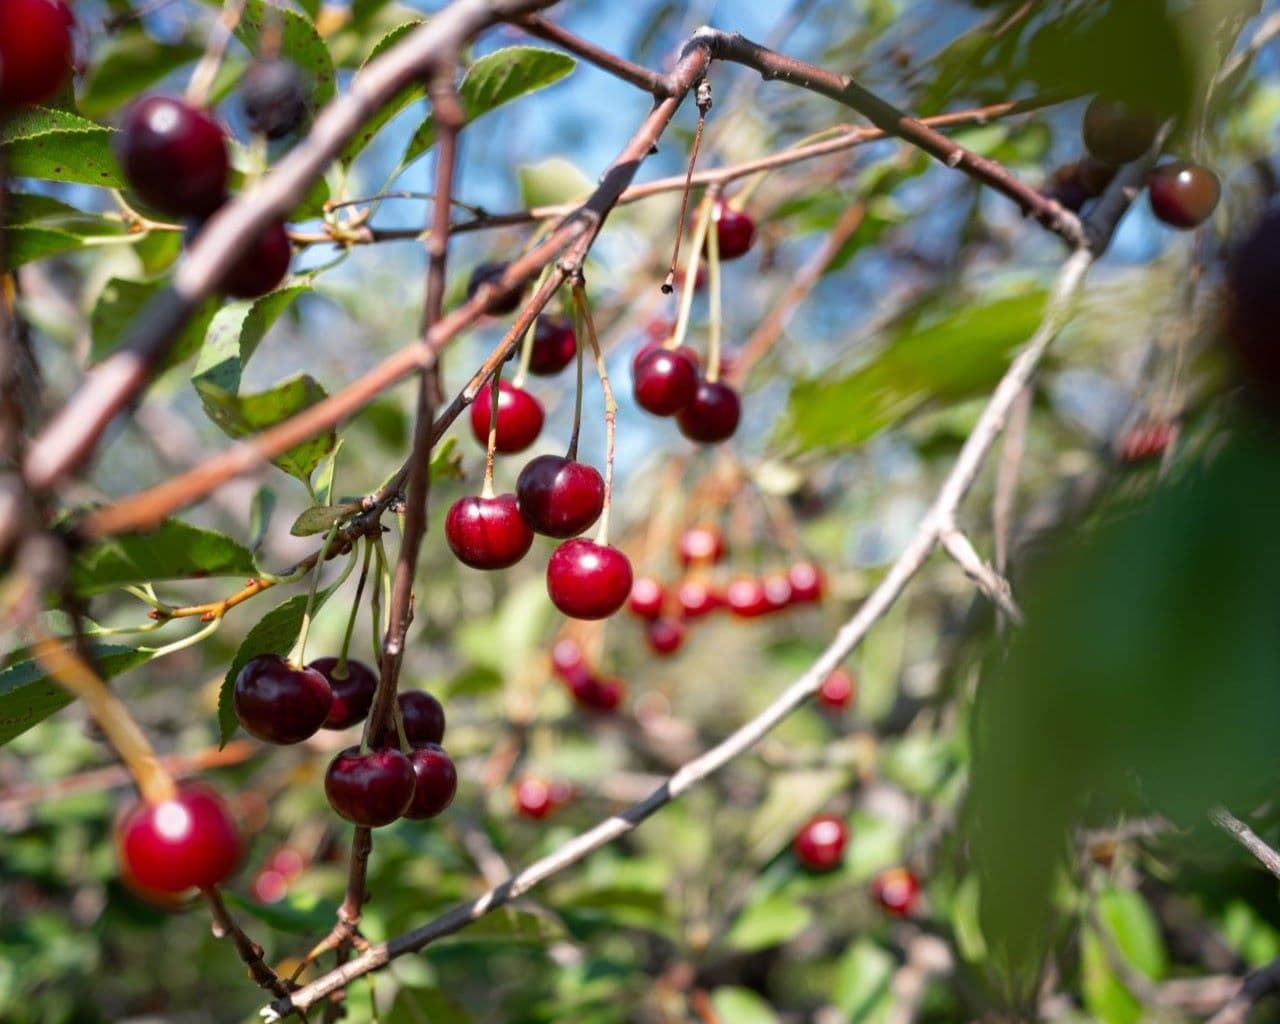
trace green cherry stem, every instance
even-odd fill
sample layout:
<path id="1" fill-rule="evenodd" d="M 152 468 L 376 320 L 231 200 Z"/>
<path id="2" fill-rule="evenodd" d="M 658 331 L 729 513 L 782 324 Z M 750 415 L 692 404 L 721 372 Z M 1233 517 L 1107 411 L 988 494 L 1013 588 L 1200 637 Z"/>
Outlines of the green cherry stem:
<path id="1" fill-rule="evenodd" d="M 369 572 L 372 556 L 372 547 L 366 541 L 359 578 L 338 659 L 330 673 L 336 678 L 345 679 L 348 675 L 348 656 L 361 601 Z"/>
<path id="2" fill-rule="evenodd" d="M 150 653 L 152 660 L 158 659 L 192 646 L 196 645 L 215 633 L 224 621 L 221 617 L 215 617 L 200 629 L 185 637 L 158 648 L 140 647 L 144 651 Z"/>
<path id="3" fill-rule="evenodd" d="M 720 256 L 718 239 L 719 235 L 718 230 L 710 230 L 707 235 L 709 275 L 709 306 L 710 324 L 708 348 L 708 369 L 706 375 L 706 380 L 713 383 L 717 381 L 720 373 L 721 325 L 721 293 Z M 713 208 L 718 204 L 713 202 Z"/>
<path id="4" fill-rule="evenodd" d="M 297 640 L 287 660 L 294 664 L 300 665 L 304 663 L 306 645 L 313 616 L 316 610 L 316 602 L 318 586 L 329 548 L 339 529 L 339 523 L 335 522 L 330 528 L 326 535 L 317 559 Z"/>
<path id="5" fill-rule="evenodd" d="M 535 317 L 530 323 L 524 334 L 521 342 L 520 357 L 516 373 L 512 382 L 517 387 L 523 386 L 529 371 L 539 317 Z M 545 282 L 551 271 L 552 264 L 548 264 L 538 276 L 535 288 L 535 292 L 539 290 Z"/>
<path id="6" fill-rule="evenodd" d="M 609 380 L 605 363 L 595 330 L 583 281 L 580 276 L 573 281 L 572 290 L 575 308 L 585 328 L 585 333 L 592 350 L 604 397 L 605 408 L 606 450 L 603 504 L 596 539 L 596 544 L 607 545 L 611 507 L 615 445 L 615 435 L 617 407 Z"/>
<path id="7" fill-rule="evenodd" d="M 673 350 L 681 346 L 687 333 L 696 281 L 702 251 L 706 241 L 713 210 L 718 193 L 712 190 L 708 190 L 699 209 L 692 237 L 691 249 L 692 253 L 685 271 L 685 278 L 680 297 L 680 302 L 676 327 L 666 344 L 667 348 Z"/>

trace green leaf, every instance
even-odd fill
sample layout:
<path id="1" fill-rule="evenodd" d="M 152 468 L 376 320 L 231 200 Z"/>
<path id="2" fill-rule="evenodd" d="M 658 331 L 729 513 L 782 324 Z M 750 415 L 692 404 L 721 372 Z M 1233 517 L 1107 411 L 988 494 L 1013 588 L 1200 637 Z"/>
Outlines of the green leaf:
<path id="1" fill-rule="evenodd" d="M 0 269 L 11 270 L 28 263 L 67 253 L 84 247 L 84 238 L 67 231 L 49 228 L 23 226 L 4 229 L 0 234 L 0 243 L 3 247 L 3 262 Z"/>
<path id="2" fill-rule="evenodd" d="M 339 439 L 322 461 L 319 470 L 315 473 L 314 492 L 321 502 L 332 503 L 336 477 L 336 470 L 338 457 L 344 444 L 343 440 Z"/>
<path id="3" fill-rule="evenodd" d="M 304 593 L 291 597 L 264 615 L 248 633 L 237 650 L 227 671 L 219 694 L 218 709 L 220 743 L 223 747 L 236 732 L 238 723 L 232 700 L 235 678 L 246 663 L 258 655 L 269 654 L 284 655 L 289 653 L 299 635 L 306 608 L 308 595 Z M 317 603 L 322 599 L 317 594 Z"/>
<path id="4" fill-rule="evenodd" d="M 848 771 L 827 770 L 781 772 L 770 778 L 765 797 L 747 824 L 748 863 L 762 864 L 770 860 L 790 842 L 802 824 L 820 810 L 835 792 L 847 785 L 850 777 Z"/>
<path id="5" fill-rule="evenodd" d="M 310 284 L 296 284 L 271 293 L 257 300 L 234 302 L 219 310 L 210 323 L 192 376 L 198 387 L 202 381 L 231 394 L 238 392 L 244 368 L 272 325 L 299 297 L 312 291 Z"/>
<path id="6" fill-rule="evenodd" d="M 513 46 L 480 57 L 466 72 L 458 89 L 467 124 L 505 104 L 523 96 L 550 86 L 570 74 L 576 65 L 575 59 L 555 51 L 530 46 Z M 432 147 L 435 139 L 434 119 L 429 116 L 412 138 L 399 165 L 402 170 Z"/>
<path id="7" fill-rule="evenodd" d="M 725 939 L 729 948 L 741 952 L 754 952 L 787 942 L 804 930 L 813 921 L 813 913 L 808 907 L 784 896 L 774 895 L 747 906 L 734 921 Z"/>
<path id="8" fill-rule="evenodd" d="M 88 117 L 101 118 L 122 108 L 142 92 L 174 70 L 200 57 L 203 48 L 184 42 L 162 44 L 153 39 L 138 24 L 130 24 L 108 37 L 101 48 L 97 48 L 78 101 L 79 109 Z"/>
<path id="9" fill-rule="evenodd" d="M 248 0 L 236 29 L 236 37 L 255 55 L 263 52 L 263 31 L 278 32 L 278 54 L 294 62 L 314 85 L 312 99 L 316 106 L 324 105 L 336 95 L 336 84 L 332 58 L 326 45 L 309 19 L 291 8 L 267 3 L 262 0 Z"/>
<path id="10" fill-rule="evenodd" d="M 30 107 L 0 123 L 0 146 L 5 152 L 9 176 L 79 183 L 117 189 L 124 185 L 124 178 L 110 147 L 114 131 L 66 111 L 41 107 Z"/>
<path id="11" fill-rule="evenodd" d="M 852 945 L 841 958 L 837 970 L 833 1001 L 849 1024 L 862 1024 L 883 1019 L 893 1000 L 890 984 L 897 964 L 891 954 L 869 939 L 861 939 Z"/>
<path id="12" fill-rule="evenodd" d="M 174 519 L 168 519 L 152 531 L 122 535 L 98 542 L 78 552 L 71 566 L 71 580 L 78 593 L 92 595 L 125 585 L 155 581 L 234 576 L 256 576 L 258 571 L 250 551 L 229 537 Z"/>
<path id="13" fill-rule="evenodd" d="M 343 149 L 339 158 L 345 165 L 353 161 L 392 118 L 425 95 L 425 90 L 421 82 L 415 82 L 401 89 L 388 103 L 384 105 L 364 124 L 356 135 Z M 379 39 L 361 68 L 380 55 L 425 23 L 419 19 L 398 26 Z"/>
<path id="14" fill-rule="evenodd" d="M 249 524 L 250 550 L 256 553 L 265 540 L 277 501 L 275 492 L 263 484 L 256 490 L 251 503 Z"/>
<path id="15" fill-rule="evenodd" d="M 288 893 L 281 900 L 271 903 L 261 903 L 245 898 L 228 887 L 223 893 L 228 902 L 276 930 L 292 934 L 318 934 L 331 925 L 336 916 L 337 904 L 310 893 Z"/>
<path id="16" fill-rule="evenodd" d="M 130 325 L 141 316 L 149 303 L 165 288 L 160 282 L 141 282 L 112 277 L 103 287 L 99 294 L 90 318 L 91 335 L 90 362 L 99 362 L 117 349 Z M 165 366 L 173 366 L 189 357 L 200 345 L 213 319 L 219 303 L 215 297 L 203 302 L 179 334 L 165 360 Z"/>
<path id="17" fill-rule="evenodd" d="M 525 943 L 544 944 L 564 937 L 564 929 L 549 915 L 515 908 L 508 906 L 499 909 L 483 917 L 462 931 L 441 940 L 438 945 L 455 945 L 509 943 Z"/>
<path id="18" fill-rule="evenodd" d="M 1129 963 L 1152 980 L 1161 980 L 1168 971 L 1168 956 L 1161 936 L 1160 927 L 1152 910 L 1142 895 L 1136 890 L 1109 886 L 1097 893 L 1097 910 L 1099 919 L 1112 937 L 1115 945 Z"/>
<path id="19" fill-rule="evenodd" d="M 1093 1018 L 1106 1024 L 1135 1024 L 1142 1019 L 1142 1007 L 1135 995 L 1128 990 L 1112 970 L 1102 941 L 1092 926 L 1085 925 L 1081 934 L 1081 985 L 1085 1006 Z"/>
<path id="20" fill-rule="evenodd" d="M 710 996 L 713 1007 L 718 1018 L 723 1021 L 735 1024 L 777 1024 L 778 1018 L 769 1005 L 761 996 L 749 989 L 730 986 L 722 986 L 712 991 Z"/>
<path id="21" fill-rule="evenodd" d="M 48 677 L 36 660 L 24 660 L 0 671 L 0 745 L 6 743 L 72 702 L 73 695 Z M 116 645 L 96 643 L 89 645 L 95 664 L 105 679 L 109 679 L 146 662 L 151 657 L 150 653 Z"/>
<path id="22" fill-rule="evenodd" d="M 397 994 L 390 1011 L 381 1018 L 382 1024 L 470 1024 L 472 1017 L 463 1006 L 448 996 L 439 988 L 404 987 Z"/>
<path id="23" fill-rule="evenodd" d="M 290 532 L 293 536 L 303 537 L 324 533 L 334 524 L 360 511 L 362 502 L 352 501 L 333 506 L 314 506 L 303 511 L 292 524 Z"/>
<path id="24" fill-rule="evenodd" d="M 535 164 L 523 165 L 517 170 L 522 206 L 528 208 L 564 204 L 585 198 L 593 190 L 593 182 L 571 162 L 561 157 L 552 157 Z"/>

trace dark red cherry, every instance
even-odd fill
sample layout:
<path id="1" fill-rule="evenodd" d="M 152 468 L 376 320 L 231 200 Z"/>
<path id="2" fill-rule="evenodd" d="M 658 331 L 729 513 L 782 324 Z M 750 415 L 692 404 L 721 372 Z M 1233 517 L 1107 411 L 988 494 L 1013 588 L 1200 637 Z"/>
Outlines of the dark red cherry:
<path id="1" fill-rule="evenodd" d="M 0 0 L 0 110 L 44 102 L 55 95 L 69 75 L 72 56 L 71 31 L 75 21 L 68 7 L 59 0 Z"/>
<path id="2" fill-rule="evenodd" d="M 716 232 L 719 256 L 721 260 L 735 260 L 748 252 L 754 241 L 756 228 L 754 220 L 748 215 L 735 209 L 723 199 L 716 204 L 713 214 L 713 227 Z"/>
<path id="3" fill-rule="evenodd" d="M 457 558 L 469 567 L 485 570 L 494 570 L 506 568 L 520 561 L 529 550 L 533 541 L 533 532 L 520 514 L 515 494 L 508 493 L 494 497 L 469 496 L 460 499 L 451 506 L 446 516 L 445 533 L 448 544 Z"/>
<path id="4" fill-rule="evenodd" d="M 621 680 L 613 678 L 602 678 L 587 674 L 568 681 L 567 686 L 576 703 L 585 710 L 602 714 L 609 714 L 617 710 L 621 704 L 625 695 L 625 687 Z"/>
<path id="5" fill-rule="evenodd" d="M 525 466 L 518 477 L 516 492 L 520 514 L 535 532 L 555 538 L 568 538 L 583 532 L 600 517 L 604 499 L 604 482 L 599 472 L 589 465 L 560 456 L 548 454 L 536 457 Z"/>
<path id="6" fill-rule="evenodd" d="M 377 687 L 378 677 L 374 671 L 362 662 L 350 659 L 339 670 L 339 659 L 334 657 L 323 657 L 312 661 L 307 667 L 321 674 L 329 684 L 332 696 L 332 701 L 322 727 L 329 729 L 345 729 L 363 720 L 368 713 Z"/>
<path id="7" fill-rule="evenodd" d="M 281 58 L 256 61 L 245 74 L 240 83 L 240 102 L 247 122 L 251 130 L 270 139 L 278 139 L 290 135 L 302 125 L 308 114 L 310 90 L 306 78 L 292 61 Z"/>
<path id="8" fill-rule="evenodd" d="M 537 318 L 528 371 L 536 375 L 549 376 L 557 374 L 573 361 L 577 351 L 576 337 L 572 323 L 567 318 L 543 315 Z"/>
<path id="9" fill-rule="evenodd" d="M 658 580 L 649 576 L 640 576 L 634 580 L 628 603 L 629 610 L 640 618 L 655 619 L 661 614 L 665 600 L 664 588 Z"/>
<path id="10" fill-rule="evenodd" d="M 841 819 L 830 815 L 823 815 L 814 818 L 804 825 L 793 841 L 793 850 L 798 861 L 806 868 L 813 871 L 828 871 L 840 865 L 848 838 L 847 826 Z"/>
<path id="11" fill-rule="evenodd" d="M 483 284 L 498 284 L 509 266 L 507 262 L 486 262 L 477 265 L 473 270 L 468 283 L 466 295 L 468 300 L 473 298 Z M 515 312 L 521 304 L 524 293 L 524 284 L 496 294 L 489 300 L 486 312 L 496 315 L 503 315 Z"/>
<path id="12" fill-rule="evenodd" d="M 199 783 L 189 783 L 181 785 L 172 797 L 155 804 L 138 802 L 126 811 L 116 829 L 116 843 L 119 857 L 125 874 L 142 889 L 162 893 L 174 893 L 197 887 L 208 887 L 221 883 L 235 871 L 239 863 L 242 849 L 239 833 L 225 804 L 215 791 Z"/>
<path id="13" fill-rule="evenodd" d="M 871 895 L 886 912 L 898 917 L 907 917 L 912 913 L 918 902 L 920 891 L 920 884 L 916 876 L 910 869 L 903 867 L 896 867 L 882 871 L 874 877 L 870 885 Z"/>
<path id="14" fill-rule="evenodd" d="M 1186 230 L 1195 228 L 1207 221 L 1217 207 L 1221 194 L 1220 181 L 1214 173 L 1203 166 L 1184 162 L 1174 162 L 1157 167 L 1149 176 L 1148 189 L 1152 210 L 1161 221 L 1173 227 Z"/>
<path id="15" fill-rule="evenodd" d="M 225 136 L 221 127 L 211 116 L 179 99 L 157 95 L 144 98 L 133 104 L 125 116 L 119 144 L 120 162 L 132 187 L 146 203 L 165 213 L 175 216 L 203 217 L 213 212 L 225 198 L 229 173 Z"/>
<path id="16" fill-rule="evenodd" d="M 505 454 L 517 453 L 526 449 L 536 440 L 543 426 L 544 416 L 541 404 L 527 391 L 504 381 L 500 385 L 499 394 L 496 451 Z M 486 386 L 471 405 L 470 420 L 473 433 L 479 443 L 487 447 L 490 422 L 491 393 Z"/>
<path id="17" fill-rule="evenodd" d="M 1173 424 L 1166 422 L 1152 422 L 1134 426 L 1122 439 L 1118 449 L 1121 460 L 1128 463 L 1138 463 L 1162 457 L 1172 441 L 1174 433 Z"/>
<path id="18" fill-rule="evenodd" d="M 822 683 L 817 693 L 817 699 L 819 704 L 828 710 L 839 711 L 847 707 L 854 699 L 856 688 L 853 678 L 846 670 L 837 668 Z"/>
<path id="19" fill-rule="evenodd" d="M 533 820 L 542 820 L 556 810 L 556 804 L 552 797 L 551 786 L 540 778 L 524 777 L 516 782 L 513 788 L 513 799 L 517 812 L 523 817 Z"/>
<path id="20" fill-rule="evenodd" d="M 268 654 L 254 657 L 242 667 L 235 680 L 233 688 L 233 705 L 238 720 L 249 733 L 264 741 L 277 744 L 295 744 L 315 734 L 327 718 L 332 702 L 332 692 L 326 677 L 316 670 L 291 664 L 280 656 Z"/>
<path id="21" fill-rule="evenodd" d="M 1134 160 L 1146 153 L 1152 145 L 1159 127 L 1159 121 L 1149 113 L 1138 111 L 1125 104 L 1096 96 L 1089 104 L 1083 117 L 1082 132 L 1085 146 L 1093 157 L 1112 165 L 1124 164 Z"/>
<path id="22" fill-rule="evenodd" d="M 788 571 L 788 578 L 792 592 L 791 600 L 793 604 L 811 603 L 820 601 L 823 595 L 825 586 L 823 573 L 813 562 L 801 561 L 793 564 Z"/>
<path id="23" fill-rule="evenodd" d="M 648 622 L 646 626 L 646 640 L 650 649 L 660 656 L 668 656 L 677 652 L 683 644 L 686 634 L 686 627 L 683 622 L 677 619 L 662 617 Z"/>
<path id="24" fill-rule="evenodd" d="M 679 412 L 687 407 L 698 391 L 698 374 L 696 364 L 683 348 L 672 350 L 660 346 L 643 355 L 636 363 L 633 376 L 634 395 L 638 406 L 655 415 L 669 416 Z"/>
<path id="25" fill-rule="evenodd" d="M 361 753 L 358 746 L 351 746 L 340 752 L 329 765 L 324 780 L 325 792 L 331 806 L 341 817 L 355 824 L 372 828 L 389 824 L 404 815 L 413 800 L 415 788 L 415 771 L 408 757 L 393 747 Z"/>
<path id="26" fill-rule="evenodd" d="M 757 579 L 746 577 L 733 580 L 727 588 L 725 595 L 727 605 L 734 615 L 743 618 L 754 618 L 767 613 L 770 609 L 764 590 L 763 584 Z"/>
<path id="27" fill-rule="evenodd" d="M 552 602 L 563 613 L 574 618 L 591 620 L 606 618 L 620 609 L 629 597 L 633 582 L 631 565 L 626 556 L 615 547 L 580 538 L 564 541 L 552 554 L 547 566 L 547 586 Z"/>
<path id="28" fill-rule="evenodd" d="M 720 381 L 713 382 L 703 379 L 698 384 L 693 398 L 677 414 L 677 423 L 680 430 L 690 440 L 706 444 L 718 443 L 727 439 L 735 433 L 741 417 L 741 404 L 737 391 Z"/>
<path id="29" fill-rule="evenodd" d="M 699 580 L 686 580 L 681 582 L 677 591 L 677 598 L 684 617 L 688 619 L 700 618 L 710 613 L 723 605 L 725 600 L 707 584 Z"/>
<path id="30" fill-rule="evenodd" d="M 774 612 L 784 610 L 792 604 L 792 588 L 787 575 L 779 573 L 766 576 L 762 583 L 762 589 L 767 609 Z"/>
<path id="31" fill-rule="evenodd" d="M 444 749 L 434 742 L 414 747 L 409 756 L 415 778 L 413 798 L 403 817 L 416 820 L 423 820 L 437 816 L 452 803 L 457 787 L 457 775 L 454 763 Z"/>
<path id="32" fill-rule="evenodd" d="M 400 693 L 397 698 L 406 738 L 411 745 L 415 747 L 426 744 L 441 744 L 446 728 L 446 717 L 443 707 L 435 697 L 423 691 L 406 691 Z"/>
<path id="33" fill-rule="evenodd" d="M 723 558 L 725 551 L 723 538 L 719 530 L 713 526 L 702 525 L 688 528 L 681 533 L 678 546 L 680 562 L 686 566 L 697 564 L 716 564 Z"/>
<path id="34" fill-rule="evenodd" d="M 273 290 L 283 281 L 288 272 L 292 254 L 291 244 L 284 222 L 274 222 L 266 228 L 253 244 L 234 261 L 221 283 L 221 291 L 234 298 L 245 299 L 256 298 Z"/>

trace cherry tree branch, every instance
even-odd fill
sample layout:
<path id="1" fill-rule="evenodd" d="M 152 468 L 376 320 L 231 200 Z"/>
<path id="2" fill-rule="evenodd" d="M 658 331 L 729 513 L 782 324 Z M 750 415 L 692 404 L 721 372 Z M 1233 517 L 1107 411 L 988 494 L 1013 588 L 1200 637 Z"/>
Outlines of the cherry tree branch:
<path id="1" fill-rule="evenodd" d="M 1259 837 L 1247 824 L 1237 818 L 1224 808 L 1218 807 L 1210 811 L 1210 818 L 1214 824 L 1229 834 L 1270 872 L 1280 879 L 1280 854 Z"/>

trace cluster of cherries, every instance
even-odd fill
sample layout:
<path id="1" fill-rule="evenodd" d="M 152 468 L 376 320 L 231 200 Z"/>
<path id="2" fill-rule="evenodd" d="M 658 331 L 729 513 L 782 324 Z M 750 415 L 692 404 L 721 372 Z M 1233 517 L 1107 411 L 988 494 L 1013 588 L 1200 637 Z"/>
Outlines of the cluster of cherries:
<path id="1" fill-rule="evenodd" d="M 793 840 L 792 851 L 800 865 L 810 871 L 825 872 L 833 870 L 842 863 L 849 836 L 848 827 L 844 820 L 834 815 L 824 814 L 812 818 L 802 827 Z M 886 912 L 898 917 L 907 917 L 917 909 L 920 896 L 920 884 L 916 875 L 908 867 L 898 866 L 881 871 L 873 878 L 869 887 L 871 896 Z"/>
<path id="2" fill-rule="evenodd" d="M 440 745 L 445 732 L 445 713 L 438 700 L 426 692 L 410 691 L 397 695 L 397 710 L 407 750 L 399 749 L 397 730 L 391 730 L 390 743 L 377 749 L 353 745 L 341 751 L 328 766 L 324 781 L 326 795 L 333 809 L 343 818 L 363 827 L 382 827 L 402 817 L 417 820 L 433 818 L 450 805 L 456 792 L 457 778 L 454 762 Z M 355 660 L 325 657 L 301 667 L 277 655 L 267 654 L 248 660 L 233 682 L 233 705 L 238 719 L 247 732 L 265 742 L 286 745 L 302 742 L 322 728 L 336 730 L 349 728 L 367 717 L 377 689 L 377 677 L 369 667 Z"/>
<path id="3" fill-rule="evenodd" d="M 1149 113 L 1103 97 L 1095 97 L 1086 108 L 1082 125 L 1082 136 L 1089 157 L 1058 168 L 1048 193 L 1071 210 L 1078 210 L 1086 203 L 1100 196 L 1115 176 L 1120 166 L 1144 156 L 1153 144 L 1160 127 L 1159 120 Z M 1147 181 L 1150 205 L 1155 216 L 1167 225 L 1184 230 L 1196 228 L 1207 221 L 1217 207 L 1221 194 L 1221 184 L 1215 173 L 1201 165 L 1185 161 L 1172 161 L 1154 168 Z"/>

